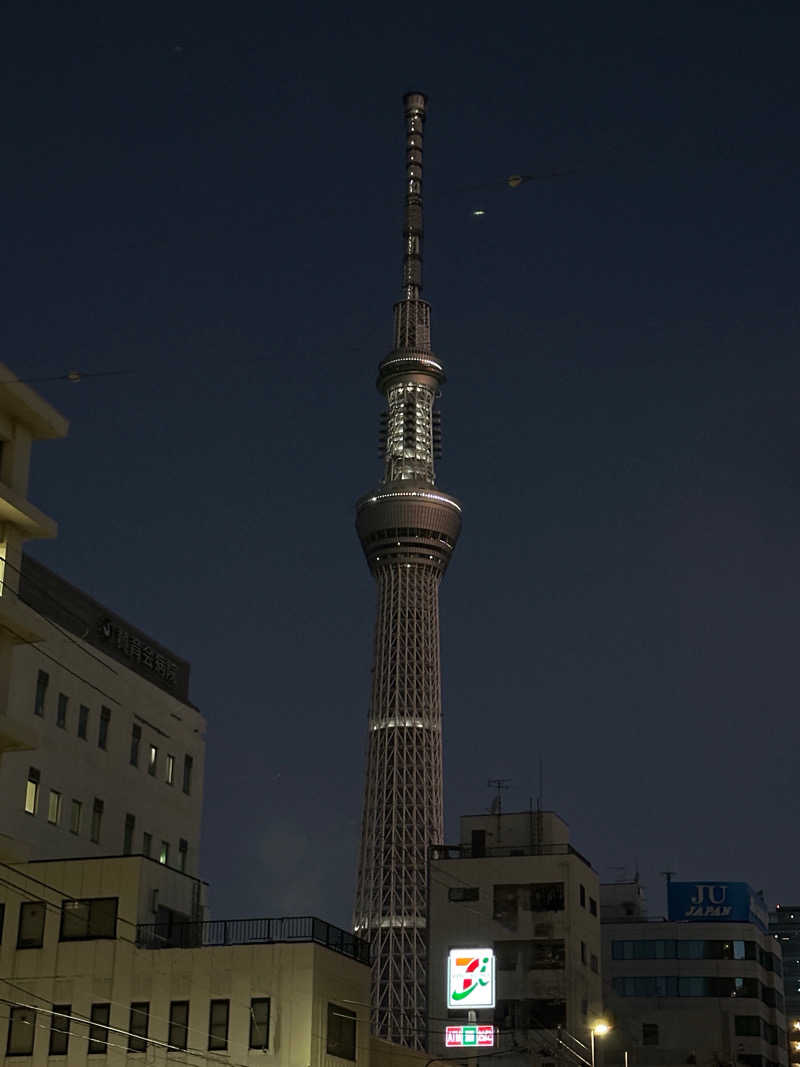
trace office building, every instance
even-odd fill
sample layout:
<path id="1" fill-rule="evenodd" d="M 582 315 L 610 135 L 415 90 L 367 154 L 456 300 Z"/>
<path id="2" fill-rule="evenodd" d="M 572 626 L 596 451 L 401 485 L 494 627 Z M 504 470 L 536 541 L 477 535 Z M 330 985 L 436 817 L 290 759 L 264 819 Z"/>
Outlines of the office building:
<path id="1" fill-rule="evenodd" d="M 775 909 L 769 913 L 769 931 L 776 942 L 782 956 L 783 970 L 783 986 L 787 1024 L 788 1054 L 790 1064 L 800 1067 L 800 906 L 776 905 Z"/>

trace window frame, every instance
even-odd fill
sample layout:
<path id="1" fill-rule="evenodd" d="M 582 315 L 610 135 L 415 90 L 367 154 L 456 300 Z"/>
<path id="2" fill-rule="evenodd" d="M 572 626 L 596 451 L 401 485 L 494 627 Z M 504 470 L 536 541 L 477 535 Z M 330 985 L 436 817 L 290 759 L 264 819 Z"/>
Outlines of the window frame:
<path id="1" fill-rule="evenodd" d="M 131 813 L 126 813 L 124 826 L 123 849 L 123 855 L 131 855 L 133 851 L 133 841 L 135 830 L 136 817 Z"/>
<path id="2" fill-rule="evenodd" d="M 70 833 L 77 835 L 80 834 L 82 819 L 82 802 L 76 798 L 71 798 L 70 823 Z"/>
<path id="3" fill-rule="evenodd" d="M 188 1000 L 170 1001 L 168 1035 L 168 1051 L 173 1050 L 186 1051 L 188 1042 L 190 1003 Z M 182 1023 L 177 1021 L 175 1017 L 177 1008 L 185 1010 L 185 1021 Z M 183 1032 L 183 1045 L 175 1040 L 173 1034 L 177 1035 L 182 1030 Z"/>
<path id="4" fill-rule="evenodd" d="M 139 764 L 139 751 L 142 733 L 141 728 L 137 723 L 132 724 L 131 743 L 129 758 L 130 765 L 138 768 Z"/>
<path id="5" fill-rule="evenodd" d="M 71 942 L 101 940 L 115 940 L 117 936 L 117 925 L 119 905 L 119 897 L 103 897 L 101 898 L 86 898 L 66 900 L 62 901 L 59 935 L 59 942 Z M 107 909 L 111 914 L 109 929 L 114 932 L 92 932 L 92 924 L 99 921 L 95 911 L 102 915 L 103 909 L 98 905 L 106 905 L 110 903 L 114 906 Z M 85 933 L 65 933 L 65 919 L 68 926 L 72 923 L 85 922 Z M 86 908 L 86 914 L 83 918 L 77 914 L 79 905 Z M 106 922 L 110 921 L 108 916 L 103 916 Z"/>
<path id="6" fill-rule="evenodd" d="M 90 1021 L 87 1046 L 87 1055 L 94 1055 L 107 1054 L 109 1041 L 110 1010 L 112 1005 L 106 1001 L 101 1003 L 92 1003 L 90 1011 Z M 105 1015 L 104 1021 L 99 1017 Z"/>
<path id="7" fill-rule="evenodd" d="M 183 779 L 182 790 L 184 794 L 191 795 L 191 790 L 193 770 L 193 757 L 188 754 L 184 754 L 183 775 Z"/>
<path id="8" fill-rule="evenodd" d="M 66 723 L 69 701 L 68 695 L 60 691 L 58 695 L 57 706 L 56 726 L 62 729 L 66 729 Z"/>
<path id="9" fill-rule="evenodd" d="M 166 760 L 166 768 L 165 781 L 167 785 L 174 786 L 175 766 L 175 755 L 167 753 Z"/>
<path id="10" fill-rule="evenodd" d="M 230 1016 L 230 999 L 211 999 L 209 1005 L 208 1042 L 208 1051 L 228 1051 L 228 1040 Z M 215 1020 L 215 1009 L 224 1008 L 224 1035 L 216 1032 L 222 1030 L 223 1024 L 221 1020 Z"/>
<path id="11" fill-rule="evenodd" d="M 101 798 L 95 797 L 93 803 L 90 828 L 90 839 L 92 843 L 100 843 L 102 824 L 102 819 L 104 812 L 104 803 Z"/>
<path id="12" fill-rule="evenodd" d="M 34 1009 L 21 1006 L 10 1006 L 6 1048 L 6 1057 L 33 1056 L 34 1047 L 36 1024 L 36 1013 Z M 27 1041 L 24 1049 L 12 1048 L 12 1041 L 16 1033 L 30 1034 L 29 1048 Z M 16 1024 L 19 1030 L 14 1029 Z"/>
<path id="13" fill-rule="evenodd" d="M 63 795 L 59 790 L 50 789 L 48 796 L 48 814 L 47 818 L 48 824 L 52 825 L 59 826 L 61 820 Z M 53 817 L 53 801 L 55 797 L 55 817 Z"/>
<path id="14" fill-rule="evenodd" d="M 79 707 L 79 711 L 77 733 L 77 737 L 83 740 L 88 740 L 88 728 L 90 709 L 87 705 L 80 704 Z"/>
<path id="15" fill-rule="evenodd" d="M 151 776 L 155 777 L 157 773 L 158 755 L 158 747 L 151 742 L 148 745 L 148 760 L 147 773 Z"/>
<path id="16" fill-rule="evenodd" d="M 148 1047 L 149 1025 L 149 1015 L 150 1001 L 146 1002 L 131 1002 L 129 1016 L 128 1053 L 146 1052 Z M 143 1028 L 139 1023 L 143 1017 L 144 1023 Z"/>
<path id="17" fill-rule="evenodd" d="M 46 921 L 46 905 L 40 901 L 22 901 L 20 905 L 16 949 L 22 950 L 42 948 L 43 944 Z M 23 924 L 27 915 L 36 912 L 36 908 L 41 910 L 41 922 L 38 937 L 30 937 L 23 939 Z"/>
<path id="18" fill-rule="evenodd" d="M 326 1054 L 336 1058 L 355 1062 L 357 1054 L 357 1017 L 356 1013 L 333 1002 L 328 1002 L 326 1033 Z M 348 1023 L 348 1031 L 352 1025 L 352 1033 L 343 1034 L 345 1021 Z"/>
<path id="19" fill-rule="evenodd" d="M 250 998 L 250 1023 L 248 1049 L 265 1051 L 269 1049 L 271 1002 L 271 997 Z M 263 1022 L 256 1019 L 255 1012 L 256 1006 L 264 1006 L 264 1018 Z M 263 1027 L 264 1039 L 263 1043 L 256 1043 L 254 1040 L 260 1027 Z"/>
<path id="20" fill-rule="evenodd" d="M 44 718 L 45 710 L 46 696 L 50 678 L 49 673 L 39 668 L 37 676 L 35 697 L 34 704 L 34 714 L 38 717 Z"/>
<path id="21" fill-rule="evenodd" d="M 111 709 L 101 704 L 100 716 L 98 726 L 98 740 L 97 744 L 100 749 L 107 751 L 108 745 L 108 737 L 111 718 Z"/>
<path id="22" fill-rule="evenodd" d="M 48 1056 L 67 1055 L 69 1047 L 71 1016 L 71 1004 L 54 1004 L 51 1017 L 51 1022 L 49 1035 Z M 60 1028 L 55 1025 L 58 1019 L 64 1020 Z M 55 1048 L 56 1043 L 63 1044 L 63 1048 Z"/>
<path id="23" fill-rule="evenodd" d="M 26 781 L 26 788 L 24 808 L 24 812 L 34 817 L 38 811 L 41 781 L 41 773 L 39 769 L 30 765 L 28 775 Z M 33 790 L 29 789 L 32 785 Z"/>

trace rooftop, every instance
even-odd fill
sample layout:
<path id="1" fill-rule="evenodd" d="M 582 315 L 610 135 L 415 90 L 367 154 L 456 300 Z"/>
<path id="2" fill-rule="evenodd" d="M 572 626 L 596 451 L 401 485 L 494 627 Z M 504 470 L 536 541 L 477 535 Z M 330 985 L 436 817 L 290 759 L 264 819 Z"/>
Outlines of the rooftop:
<path id="1" fill-rule="evenodd" d="M 552 844 L 529 845 L 487 846 L 483 848 L 473 849 L 472 845 L 436 845 L 431 847 L 431 860 L 448 860 L 496 858 L 531 856 L 573 855 L 592 870 L 591 863 L 571 845 L 564 843 L 550 843 Z"/>

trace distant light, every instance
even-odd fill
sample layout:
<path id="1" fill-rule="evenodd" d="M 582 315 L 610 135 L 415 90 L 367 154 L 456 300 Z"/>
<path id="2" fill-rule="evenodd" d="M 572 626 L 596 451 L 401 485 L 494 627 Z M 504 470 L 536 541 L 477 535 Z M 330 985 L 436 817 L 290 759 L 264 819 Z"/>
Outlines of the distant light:
<path id="1" fill-rule="evenodd" d="M 592 1033 L 598 1036 L 602 1036 L 606 1035 L 610 1032 L 611 1028 L 609 1024 L 605 1021 L 601 1020 L 596 1022 L 595 1022 L 592 1028 Z"/>
<path id="2" fill-rule="evenodd" d="M 482 216 L 485 214 L 485 210 L 481 209 L 477 209 L 472 211 L 472 215 L 475 216 Z"/>

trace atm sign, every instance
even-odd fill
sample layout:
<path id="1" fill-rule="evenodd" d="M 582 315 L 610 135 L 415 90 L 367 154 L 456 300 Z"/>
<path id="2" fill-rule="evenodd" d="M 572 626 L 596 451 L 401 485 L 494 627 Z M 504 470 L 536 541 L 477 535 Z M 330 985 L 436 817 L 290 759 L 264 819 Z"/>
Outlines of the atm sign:
<path id="1" fill-rule="evenodd" d="M 446 1027 L 445 1040 L 445 1047 L 466 1047 L 470 1046 L 489 1047 L 494 1046 L 494 1025 L 459 1025 Z"/>

